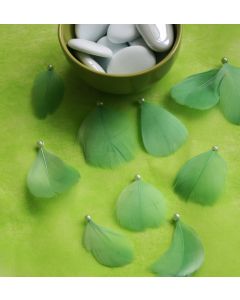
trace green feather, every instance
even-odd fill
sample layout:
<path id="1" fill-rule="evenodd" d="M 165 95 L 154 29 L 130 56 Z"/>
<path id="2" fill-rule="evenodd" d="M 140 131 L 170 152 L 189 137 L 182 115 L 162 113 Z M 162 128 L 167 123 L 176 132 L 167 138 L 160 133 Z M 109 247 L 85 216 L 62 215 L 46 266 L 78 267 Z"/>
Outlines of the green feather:
<path id="1" fill-rule="evenodd" d="M 133 253 L 133 248 L 131 243 L 124 236 L 109 229 L 99 225 L 93 222 L 91 218 L 88 216 L 86 216 L 87 222 L 85 229 L 83 241 L 85 248 L 92 253 L 92 254 L 99 263 L 109 267 L 118 267 L 123 266 L 132 262 L 134 256 Z"/>
<path id="2" fill-rule="evenodd" d="M 40 119 L 46 118 L 48 114 L 54 113 L 59 106 L 62 100 L 64 93 L 64 86 L 63 81 L 59 75 L 55 72 L 52 66 L 49 66 L 47 71 L 44 71 L 37 75 L 36 79 L 35 79 L 32 91 L 32 102 L 34 111 L 36 116 Z"/>
<path id="3" fill-rule="evenodd" d="M 203 205 L 210 205 L 214 203 L 218 198 L 223 190 L 226 176 L 226 164 L 223 158 L 214 150 L 218 149 L 214 146 L 213 149 L 207 152 L 201 154 L 193 158 L 187 162 L 185 164 L 180 170 L 175 180 L 174 185 L 175 192 L 179 194 L 183 198 L 187 201 L 197 202 Z"/>
<path id="4" fill-rule="evenodd" d="M 225 63 L 222 68 L 220 72 L 220 77 L 219 81 L 221 81 L 219 88 L 220 98 L 220 107 L 223 113 L 227 120 L 234 124 L 240 125 L 240 68 L 235 67 L 227 63 Z"/>
<path id="5" fill-rule="evenodd" d="M 136 139 L 132 124 L 128 116 L 121 112 L 115 111 L 102 105 L 98 105 L 96 109 L 88 115 L 81 125 L 79 132 L 79 139 L 83 149 L 86 161 L 90 164 L 98 167 L 107 168 L 113 168 L 122 163 L 133 159 L 136 146 Z"/>
<path id="6" fill-rule="evenodd" d="M 172 242 L 168 250 L 153 264 L 151 268 L 152 272 L 159 276 L 190 276 L 194 273 L 200 268 L 204 261 L 204 251 L 203 246 L 199 238 L 192 228 L 186 225 L 181 221 L 177 219 L 175 226 L 175 230 L 173 235 Z"/>
<path id="7" fill-rule="evenodd" d="M 178 84 L 174 86 L 171 90 L 171 97 L 178 103 L 185 106 L 196 109 L 201 110 L 205 110 L 210 108 L 214 106 L 218 103 L 219 99 L 219 95 L 215 87 L 215 83 L 217 75 L 218 75 L 219 69 L 214 69 L 209 71 L 201 73 L 196 74 L 188 77 L 184 80 Z"/>
<path id="8" fill-rule="evenodd" d="M 137 176 L 135 181 L 124 189 L 119 198 L 117 202 L 116 208 L 117 218 L 121 226 L 134 231 L 141 231 L 149 227 L 157 227 L 163 224 L 165 220 L 166 212 L 166 205 L 165 200 L 161 192 L 150 184 L 146 183 Z"/>
<path id="9" fill-rule="evenodd" d="M 63 161 L 56 156 L 46 150 L 42 144 L 38 151 L 37 157 L 32 166 L 28 174 L 27 181 L 27 185 L 29 190 L 33 196 L 40 198 L 50 198 L 65 191 L 78 181 L 80 176 L 78 171 L 64 163 Z"/>
<path id="10" fill-rule="evenodd" d="M 186 141 L 188 133 L 186 127 L 173 115 L 158 105 L 150 103 L 143 101 L 141 105 L 141 130 L 143 143 L 145 148 L 147 152 L 155 156 L 167 156 L 173 153 L 179 149 L 183 144 Z"/>

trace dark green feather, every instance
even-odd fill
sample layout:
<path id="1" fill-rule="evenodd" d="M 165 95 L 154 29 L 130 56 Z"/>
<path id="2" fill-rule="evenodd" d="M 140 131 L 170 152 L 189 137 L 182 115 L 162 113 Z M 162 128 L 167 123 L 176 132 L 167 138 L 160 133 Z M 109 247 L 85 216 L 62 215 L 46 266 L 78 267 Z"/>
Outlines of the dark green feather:
<path id="1" fill-rule="evenodd" d="M 174 100 L 178 103 L 185 106 L 196 109 L 201 110 L 205 110 L 210 108 L 214 106 L 218 103 L 219 99 L 219 95 L 215 87 L 215 83 L 216 77 L 220 69 L 214 69 L 209 71 L 192 75 L 188 77 L 181 82 L 175 85 L 171 90 L 171 95 Z"/>
<path id="2" fill-rule="evenodd" d="M 63 98 L 64 92 L 64 85 L 63 81 L 60 76 L 56 73 L 52 67 L 49 67 L 48 70 L 39 73 L 35 79 L 32 91 L 32 102 L 34 111 L 36 116 L 40 119 L 46 118 L 48 114 L 54 113 L 59 106 Z"/>
<path id="3" fill-rule="evenodd" d="M 122 112 L 114 110 L 103 105 L 99 105 L 87 116 L 81 125 L 78 136 L 81 145 L 83 149 L 85 158 L 88 163 L 95 166 L 105 168 L 113 168 L 125 162 L 132 160 L 135 156 L 136 144 L 136 136 L 134 130 L 134 128 L 128 115 Z"/>
<path id="4" fill-rule="evenodd" d="M 234 124 L 240 125 L 240 68 L 235 67 L 227 63 L 225 63 L 220 71 L 219 80 L 220 105 L 221 110 L 228 121 Z"/>
<path id="5" fill-rule="evenodd" d="M 190 276 L 194 273 L 200 268 L 204 261 L 204 249 L 201 241 L 197 235 L 192 228 L 182 222 L 183 221 L 178 220 L 175 225 L 175 229 L 170 247 L 168 249 L 151 267 L 152 272 L 159 276 L 164 276 L 162 277 L 171 276 L 180 276 L 178 277 Z"/>
<path id="6" fill-rule="evenodd" d="M 178 173 L 175 180 L 174 185 L 175 192 L 181 196 L 185 200 L 199 203 L 203 205 L 210 205 L 214 203 L 219 197 L 223 190 L 225 182 L 227 168 L 224 159 L 214 149 L 204 153 L 203 153 L 191 159 L 185 163 Z"/>
<path id="7" fill-rule="evenodd" d="M 173 153 L 179 149 L 183 145 L 186 140 L 188 135 L 188 131 L 181 121 L 172 114 L 158 105 L 150 103 L 143 101 L 140 106 L 141 112 L 141 131 L 143 143 L 145 148 L 147 152 L 155 156 L 167 156 Z"/>

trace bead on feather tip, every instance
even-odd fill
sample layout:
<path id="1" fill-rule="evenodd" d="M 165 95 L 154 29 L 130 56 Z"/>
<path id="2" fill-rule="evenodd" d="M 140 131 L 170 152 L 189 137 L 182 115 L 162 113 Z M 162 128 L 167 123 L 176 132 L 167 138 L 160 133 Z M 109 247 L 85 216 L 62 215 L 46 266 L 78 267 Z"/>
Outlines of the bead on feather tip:
<path id="1" fill-rule="evenodd" d="M 218 151 L 219 149 L 219 147 L 217 146 L 213 146 L 212 149 L 212 151 Z"/>
<path id="2" fill-rule="evenodd" d="M 85 218 L 85 220 L 88 224 L 92 219 L 90 215 L 86 215 Z"/>
<path id="3" fill-rule="evenodd" d="M 48 68 L 48 71 L 52 71 L 53 69 L 54 68 L 52 64 L 49 64 L 47 68 Z"/>
<path id="4" fill-rule="evenodd" d="M 40 148 L 44 147 L 44 142 L 42 140 L 38 140 L 40 141 L 37 141 L 37 147 Z"/>
<path id="5" fill-rule="evenodd" d="M 137 180 L 141 180 L 141 175 L 137 174 L 136 173 L 135 178 L 136 182 Z"/>
<path id="6" fill-rule="evenodd" d="M 140 98 L 142 99 L 138 100 L 138 103 L 141 104 L 145 102 L 145 99 L 144 98 Z"/>
<path id="7" fill-rule="evenodd" d="M 97 106 L 103 106 L 103 102 L 99 101 L 98 103 L 97 101 Z"/>
<path id="8" fill-rule="evenodd" d="M 222 64 L 228 63 L 228 58 L 227 57 L 223 57 L 221 60 Z"/>
<path id="9" fill-rule="evenodd" d="M 180 214 L 179 213 L 175 213 L 173 217 L 173 221 L 176 222 L 178 222 L 180 219 Z"/>

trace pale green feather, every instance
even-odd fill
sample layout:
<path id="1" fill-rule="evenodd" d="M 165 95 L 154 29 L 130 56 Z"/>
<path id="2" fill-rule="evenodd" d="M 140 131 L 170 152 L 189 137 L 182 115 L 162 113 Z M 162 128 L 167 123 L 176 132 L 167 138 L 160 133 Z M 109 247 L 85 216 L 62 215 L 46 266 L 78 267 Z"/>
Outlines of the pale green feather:
<path id="1" fill-rule="evenodd" d="M 116 232 L 104 227 L 97 224 L 90 220 L 86 225 L 84 235 L 83 242 L 86 249 L 92 253 L 92 254 L 99 263 L 109 267 L 118 267 L 123 266 L 132 262 L 134 256 L 133 251 L 133 247 L 129 240 L 122 235 Z"/>
<path id="2" fill-rule="evenodd" d="M 219 86 L 220 100 L 220 106 L 221 110 L 228 121 L 232 122 L 231 123 L 239 125 L 240 123 L 240 68 L 235 67 L 226 63 L 222 66 L 221 72 L 221 76 L 220 78 L 221 82 Z"/>
<path id="3" fill-rule="evenodd" d="M 152 272 L 159 276 L 190 276 L 194 273 L 200 268 L 204 261 L 204 249 L 201 241 L 195 232 L 191 228 L 180 221 L 177 221 L 171 244 L 168 250 L 153 264 L 151 268 Z"/>
<path id="4" fill-rule="evenodd" d="M 116 209 L 117 218 L 121 226 L 134 231 L 141 231 L 149 227 L 157 227 L 161 225 L 165 222 L 166 210 L 166 205 L 165 200 L 161 192 L 151 185 L 147 183 L 140 179 L 138 179 L 125 188 L 119 197 L 117 202 Z"/>
<path id="5" fill-rule="evenodd" d="M 219 100 L 219 95 L 215 87 L 215 82 L 219 69 L 214 69 L 209 71 L 201 73 L 196 74 L 188 77 L 184 80 L 176 85 L 171 89 L 171 97 L 178 103 L 185 106 L 196 109 L 201 110 L 205 110 L 210 108 L 217 104 Z"/>
<path id="6" fill-rule="evenodd" d="M 97 108 L 86 117 L 81 126 L 79 132 L 79 139 L 83 149 L 86 161 L 90 164 L 98 167 L 107 168 L 112 168 L 124 162 L 131 161 L 134 157 L 136 146 L 136 134 L 129 118 L 125 113 L 119 112 L 104 106 L 97 106 Z"/>
<path id="7" fill-rule="evenodd" d="M 42 147 L 39 150 L 36 158 L 28 174 L 27 181 L 27 185 L 29 190 L 33 196 L 40 198 L 50 198 L 65 191 L 78 181 L 80 176 L 78 171 L 66 164 L 59 158 L 46 150 L 46 149 Z"/>
<path id="8" fill-rule="evenodd" d="M 63 81 L 59 75 L 53 69 L 49 69 L 38 74 L 34 82 L 32 93 L 32 103 L 35 114 L 38 118 L 42 119 L 46 118 L 48 114 L 54 113 L 59 106 L 62 100 L 64 93 L 64 85 Z"/>
<path id="9" fill-rule="evenodd" d="M 191 201 L 199 203 L 203 205 L 210 205 L 214 203 L 219 197 L 223 190 L 225 181 L 227 168 L 224 159 L 219 155 L 217 151 L 210 150 L 210 151 L 201 154 L 189 160 L 185 164 L 180 170 L 177 175 L 175 180 L 174 185 L 175 192 L 179 194 L 181 197 L 187 201 Z"/>
<path id="10" fill-rule="evenodd" d="M 143 102 L 141 105 L 141 130 L 143 143 L 145 148 L 147 152 L 155 156 L 167 156 L 173 153 L 179 149 L 183 145 L 187 138 L 188 132 L 185 126 L 173 115 L 164 109 L 160 106 L 152 103 Z"/>

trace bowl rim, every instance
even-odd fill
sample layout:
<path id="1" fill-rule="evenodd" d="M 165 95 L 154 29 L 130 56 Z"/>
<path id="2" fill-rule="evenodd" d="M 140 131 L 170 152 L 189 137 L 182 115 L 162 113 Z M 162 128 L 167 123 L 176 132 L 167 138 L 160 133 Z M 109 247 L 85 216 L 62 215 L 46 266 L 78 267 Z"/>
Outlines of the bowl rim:
<path id="1" fill-rule="evenodd" d="M 130 78 L 147 74 L 148 73 L 157 69 L 162 66 L 170 60 L 180 46 L 182 34 L 182 24 L 174 24 L 177 28 L 177 35 L 174 42 L 173 46 L 167 55 L 158 63 L 152 67 L 144 70 L 144 71 L 137 72 L 129 74 L 111 74 L 99 72 L 92 69 L 80 62 L 71 52 L 67 46 L 63 37 L 63 26 L 68 25 L 74 25 L 72 24 L 59 24 L 58 27 L 58 38 L 61 46 L 63 50 L 74 63 L 88 71 L 98 75 L 99 76 L 109 78 Z"/>

